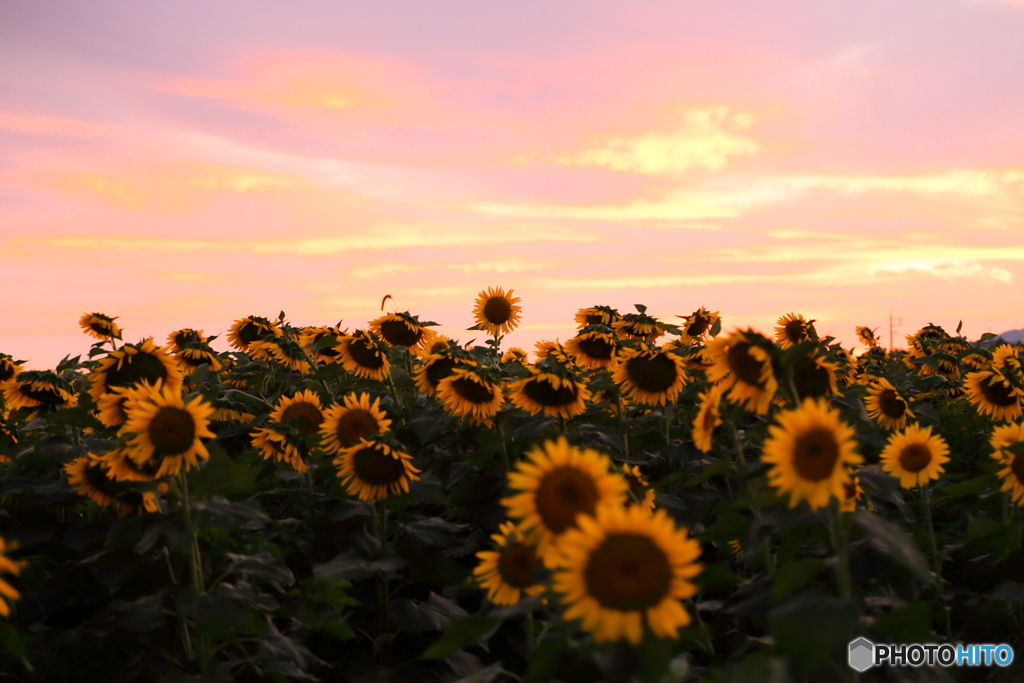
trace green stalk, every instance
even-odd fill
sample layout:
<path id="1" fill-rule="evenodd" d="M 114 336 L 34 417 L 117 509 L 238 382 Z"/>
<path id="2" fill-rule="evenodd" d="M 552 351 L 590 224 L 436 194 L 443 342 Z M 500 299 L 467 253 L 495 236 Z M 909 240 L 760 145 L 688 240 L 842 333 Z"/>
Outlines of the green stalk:
<path id="1" fill-rule="evenodd" d="M 189 549 L 192 585 L 199 594 L 205 594 L 205 589 L 202 572 L 202 564 L 197 532 L 192 520 L 190 496 L 186 474 L 182 473 L 178 478 L 181 485 L 181 494 L 187 533 L 191 540 Z M 198 636 L 198 642 L 201 671 L 205 671 L 208 664 L 208 645 L 204 636 Z"/>
<path id="2" fill-rule="evenodd" d="M 388 577 L 384 571 L 378 570 L 375 577 L 379 609 L 378 622 L 379 633 L 378 639 L 387 634 L 389 629 L 389 620 L 388 611 L 390 598 Z M 387 555 L 388 551 L 387 526 L 387 509 L 384 501 L 380 500 L 372 505 L 375 533 L 380 543 L 382 557 Z M 391 665 L 391 640 L 385 637 L 381 650 L 381 664 L 388 669 Z"/>
<path id="3" fill-rule="evenodd" d="M 830 531 L 833 547 L 837 555 L 836 572 L 836 577 L 840 592 L 840 597 L 845 600 L 851 599 L 852 594 L 846 529 L 841 509 L 841 504 L 838 498 L 833 497 L 830 506 Z"/>
<path id="4" fill-rule="evenodd" d="M 737 455 L 737 459 L 741 467 L 741 471 L 745 474 L 747 462 L 744 453 L 744 445 L 733 420 L 727 420 Z M 760 543 L 766 567 L 770 575 L 776 572 L 776 564 L 774 555 L 771 549 L 769 538 L 761 538 Z M 745 487 L 747 495 L 756 496 L 760 491 L 760 486 L 748 481 Z M 762 517 L 760 504 L 754 502 L 751 506 L 756 521 L 760 521 Z"/>
<path id="5" fill-rule="evenodd" d="M 937 547 L 937 541 L 932 521 L 930 496 L 926 490 L 919 484 L 918 488 L 922 498 L 931 550 L 933 570 L 937 576 L 938 586 L 941 590 L 942 582 L 942 574 L 941 559 Z"/>

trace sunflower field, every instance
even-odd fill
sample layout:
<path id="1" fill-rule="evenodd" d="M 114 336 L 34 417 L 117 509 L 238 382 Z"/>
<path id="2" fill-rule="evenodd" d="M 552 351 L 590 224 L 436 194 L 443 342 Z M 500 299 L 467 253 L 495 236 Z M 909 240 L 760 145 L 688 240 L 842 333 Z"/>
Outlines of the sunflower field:
<path id="1" fill-rule="evenodd" d="M 478 297 L 470 342 L 448 339 L 408 312 L 387 313 L 358 329 L 294 326 L 286 318 L 241 317 L 226 333 L 231 352 L 215 352 L 203 330 L 181 329 L 162 341 L 126 342 L 115 317 L 84 314 L 80 327 L 96 340 L 87 357 L 67 357 L 51 370 L 36 370 L 0 353 L 0 676 L 24 682 L 344 681 L 363 682 L 723 682 L 1024 680 L 1024 665 L 952 668 L 935 666 L 875 668 L 858 675 L 847 663 L 848 644 L 861 635 L 875 643 L 1004 643 L 1020 650 L 1024 625 L 1024 514 L 1024 374 L 1021 347 L 970 340 L 931 324 L 907 338 L 907 351 L 884 350 L 867 327 L 856 331 L 867 351 L 856 357 L 798 313 L 783 315 L 770 337 L 748 328 L 726 331 L 718 314 L 703 308 L 669 322 L 604 306 L 579 309 L 577 335 L 564 342 L 539 342 L 533 354 L 502 344 L 522 319 L 520 300 L 501 288 L 489 288 Z"/>

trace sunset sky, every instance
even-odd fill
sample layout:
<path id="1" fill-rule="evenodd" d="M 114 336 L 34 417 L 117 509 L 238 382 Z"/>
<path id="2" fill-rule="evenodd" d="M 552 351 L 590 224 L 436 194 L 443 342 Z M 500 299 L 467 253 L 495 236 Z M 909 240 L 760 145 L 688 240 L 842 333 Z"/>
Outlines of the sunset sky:
<path id="1" fill-rule="evenodd" d="M 696 1 L 396 1 L 38 2 L 0 1 L 0 350 L 40 370 L 89 348 L 77 320 L 88 311 L 117 316 L 128 342 L 189 326 L 221 335 L 237 317 L 286 313 L 294 325 L 336 324 L 355 329 L 379 315 L 382 296 L 467 342 L 475 296 L 490 285 L 511 288 L 522 299 L 523 323 L 504 343 L 531 349 L 535 340 L 571 337 L 577 308 L 605 303 L 631 313 L 636 302 L 669 323 L 701 306 L 721 312 L 725 329 L 751 326 L 770 335 L 777 317 L 794 310 L 817 320 L 817 330 L 854 345 L 854 325 L 876 326 L 887 343 L 889 311 L 901 319 L 896 342 L 930 321 L 970 337 L 1024 326 L 1024 0 Z"/>

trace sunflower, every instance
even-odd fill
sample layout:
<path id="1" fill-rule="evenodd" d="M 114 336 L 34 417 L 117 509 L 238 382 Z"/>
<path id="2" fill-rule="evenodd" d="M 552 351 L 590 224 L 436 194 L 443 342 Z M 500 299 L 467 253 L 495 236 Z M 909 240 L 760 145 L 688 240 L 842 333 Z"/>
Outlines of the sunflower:
<path id="1" fill-rule="evenodd" d="M 251 342 L 249 346 L 249 353 L 254 359 L 277 363 L 294 372 L 305 374 L 311 371 L 308 357 L 305 351 L 299 343 L 288 336 L 283 335 L 276 337 L 269 337 Z"/>
<path id="2" fill-rule="evenodd" d="M 991 351 L 991 368 L 1003 372 L 1021 371 L 1021 362 L 1019 354 L 1019 347 L 1012 346 L 1008 344 L 1002 344 Z"/>
<path id="3" fill-rule="evenodd" d="M 728 337 L 711 342 L 705 348 L 704 356 L 714 363 L 706 369 L 709 381 L 722 383 L 724 389 L 729 389 L 728 397 L 730 401 L 762 414 L 767 413 L 772 400 L 779 388 L 773 367 L 771 353 L 766 347 L 768 340 L 753 331 L 734 331 Z"/>
<path id="4" fill-rule="evenodd" d="M 769 437 L 764 443 L 761 460 L 772 465 L 768 473 L 768 482 L 782 493 L 789 493 L 789 507 L 793 508 L 803 499 L 815 510 L 827 506 L 833 496 L 842 501 L 844 494 L 843 486 L 850 481 L 849 466 L 860 464 L 863 460 L 855 451 L 854 429 L 840 419 L 839 414 L 824 399 L 805 399 L 798 408 L 781 412 L 777 419 L 778 424 L 769 426 Z"/>
<path id="5" fill-rule="evenodd" d="M 0 384 L 10 380 L 16 376 L 21 370 L 21 362 L 14 361 L 11 356 L 4 354 L 0 354 Z"/>
<path id="6" fill-rule="evenodd" d="M 27 561 L 16 560 L 12 560 L 6 556 L 6 552 L 16 549 L 16 543 L 7 544 L 1 536 L 0 539 L 0 573 L 12 574 L 16 576 L 20 574 L 22 568 L 27 565 Z M 17 600 L 21 597 L 18 591 L 8 584 L 6 580 L 0 579 L 0 611 L 0 615 L 6 617 L 10 617 L 10 608 L 7 602 L 3 598 L 10 600 Z"/>
<path id="7" fill-rule="evenodd" d="M 701 307 L 689 316 L 676 316 L 684 319 L 680 341 L 685 344 L 690 345 L 706 341 L 715 326 L 721 324 L 721 318 L 718 312 L 710 312 L 705 307 Z"/>
<path id="8" fill-rule="evenodd" d="M 316 361 L 323 364 L 328 364 L 336 362 L 340 359 L 340 352 L 336 349 L 338 341 L 345 334 L 337 327 L 324 327 L 307 327 L 302 329 L 299 338 L 299 343 L 302 347 L 306 348 Z M 324 339 L 330 339 L 334 342 L 326 346 L 319 343 Z"/>
<path id="9" fill-rule="evenodd" d="M 52 410 L 74 407 L 78 401 L 74 388 L 67 380 L 51 371 L 37 371 L 30 370 L 20 372 L 15 378 L 3 383 L 4 404 L 7 410 L 12 412 L 21 408 Z"/>
<path id="10" fill-rule="evenodd" d="M 609 368 L 615 361 L 618 346 L 616 337 L 610 328 L 603 325 L 595 325 L 587 327 L 565 343 L 565 349 L 580 366 L 590 369 Z"/>
<path id="11" fill-rule="evenodd" d="M 116 317 L 110 317 L 100 313 L 86 313 L 80 319 L 79 324 L 86 334 L 102 341 L 110 339 L 121 339 L 121 330 L 115 322 Z"/>
<path id="12" fill-rule="evenodd" d="M 694 443 L 700 451 L 707 453 L 711 451 L 714 430 L 723 423 L 720 407 L 722 395 L 724 391 L 721 385 L 713 385 L 699 395 L 700 405 L 696 416 L 693 421 L 692 436 Z"/>
<path id="13" fill-rule="evenodd" d="M 299 435 L 304 438 L 319 431 L 324 418 L 319 397 L 311 391 L 307 389 L 288 398 L 282 397 L 269 417 L 270 421 L 286 426 L 293 425 Z"/>
<path id="14" fill-rule="evenodd" d="M 248 316 L 235 321 L 227 333 L 228 340 L 231 346 L 239 351 L 246 352 L 252 342 L 259 340 L 266 336 L 272 336 L 277 337 L 282 335 L 282 331 L 279 327 L 277 322 L 272 322 L 266 318 L 255 316 Z"/>
<path id="15" fill-rule="evenodd" d="M 320 430 L 322 449 L 328 453 L 337 455 L 344 449 L 358 444 L 363 437 L 370 438 L 387 432 L 392 422 L 380 407 L 380 397 L 371 400 L 370 394 L 363 393 L 359 394 L 349 394 L 344 397 L 342 405 L 335 406 L 326 411 Z"/>
<path id="16" fill-rule="evenodd" d="M 528 359 L 528 355 L 526 351 L 518 347 L 511 347 L 502 355 L 501 360 L 502 363 L 516 363 L 525 364 Z"/>
<path id="17" fill-rule="evenodd" d="M 535 354 L 537 362 L 550 358 L 562 365 L 568 366 L 573 364 L 573 360 L 569 355 L 565 347 L 558 341 L 541 340 L 535 343 Z"/>
<path id="18" fill-rule="evenodd" d="M 602 325 L 610 328 L 622 318 L 617 310 L 606 306 L 595 306 L 593 307 L 579 309 L 575 315 L 575 320 L 578 324 L 578 329 L 583 329 L 592 325 Z"/>
<path id="19" fill-rule="evenodd" d="M 566 532 L 563 542 L 563 569 L 555 574 L 553 588 L 561 594 L 567 620 L 580 619 L 584 630 L 591 632 L 598 643 L 625 639 L 637 646 L 642 639 L 644 621 L 657 638 L 675 638 L 678 629 L 690 623 L 690 617 L 681 601 L 695 595 L 698 589 L 690 580 L 701 572 L 702 566 L 696 562 L 701 552 L 699 544 L 688 536 L 686 529 L 677 527 L 663 509 L 649 517 L 640 507 L 601 506 L 595 518 L 580 516 L 578 528 Z"/>
<path id="20" fill-rule="evenodd" d="M 663 330 L 659 327 L 657 318 L 646 315 L 645 308 L 640 305 L 640 312 L 633 314 L 624 314 L 619 321 L 613 323 L 613 329 L 621 336 L 629 338 L 640 339 L 652 343 L 663 334 Z"/>
<path id="21" fill-rule="evenodd" d="M 91 453 L 75 459 L 64 465 L 64 470 L 68 477 L 69 484 L 81 495 L 89 498 L 102 507 L 108 507 L 116 495 L 124 490 L 124 487 L 109 476 L 107 463 L 102 456 Z"/>
<path id="22" fill-rule="evenodd" d="M 906 424 L 908 419 L 915 417 L 908 402 L 885 377 L 876 380 L 868 387 L 867 391 L 869 395 L 864 404 L 870 417 L 886 429 L 898 430 L 903 428 Z"/>
<path id="23" fill-rule="evenodd" d="M 637 505 L 649 515 L 654 514 L 656 494 L 654 490 L 643 476 L 638 466 L 634 465 L 624 464 L 622 467 L 622 473 L 628 484 L 630 492 L 635 500 Z"/>
<path id="24" fill-rule="evenodd" d="M 379 440 L 368 440 L 362 437 L 359 443 L 343 450 L 333 462 L 338 468 L 338 475 L 349 494 L 358 497 L 361 501 L 382 500 L 390 496 L 409 492 L 409 482 L 419 480 L 418 473 L 421 471 L 412 465 L 411 456 Z"/>
<path id="25" fill-rule="evenodd" d="M 264 427 L 256 430 L 252 438 L 252 446 L 261 452 L 264 459 L 270 461 L 287 463 L 300 474 L 306 473 L 308 466 L 303 458 L 304 442 L 295 434 L 285 432 L 272 427 Z"/>
<path id="26" fill-rule="evenodd" d="M 339 352 L 342 363 L 346 370 L 354 373 L 356 377 L 368 379 L 383 380 L 390 374 L 390 363 L 387 356 L 387 347 L 374 332 L 357 330 L 350 335 L 342 336 L 336 348 Z"/>
<path id="27" fill-rule="evenodd" d="M 865 326 L 856 326 L 856 335 L 859 341 L 865 346 L 869 348 L 874 348 L 879 346 L 876 334 L 877 334 L 877 330 L 873 330 Z"/>
<path id="28" fill-rule="evenodd" d="M 129 387 L 112 387 L 112 391 L 101 396 L 97 403 L 97 417 L 102 424 L 107 427 L 117 427 L 123 425 L 128 420 L 128 407 L 129 403 L 145 396 L 152 387 L 145 383 Z"/>
<path id="29" fill-rule="evenodd" d="M 570 446 L 566 438 L 562 436 L 556 441 L 548 441 L 526 453 L 528 460 L 520 461 L 515 470 L 508 474 L 508 486 L 515 494 L 501 501 L 508 511 L 508 516 L 520 521 L 520 529 L 527 541 L 538 546 L 538 554 L 550 568 L 558 559 L 558 545 L 565 532 L 577 526 L 581 518 L 595 514 L 598 507 L 603 504 L 624 505 L 627 499 L 628 483 L 621 475 L 610 471 L 611 463 L 607 457 L 591 449 L 580 449 Z"/>
<path id="30" fill-rule="evenodd" d="M 475 329 L 485 330 L 495 336 L 509 333 L 518 326 L 520 319 L 521 307 L 516 305 L 521 299 L 517 297 L 512 297 L 513 290 L 509 290 L 506 294 L 502 288 L 489 288 L 479 293 L 473 313 L 477 322 Z"/>
<path id="31" fill-rule="evenodd" d="M 775 338 L 781 348 L 785 349 L 811 339 L 817 339 L 813 324 L 816 320 L 806 320 L 801 314 L 790 313 L 779 318 L 775 330 Z"/>
<path id="32" fill-rule="evenodd" d="M 169 333 L 167 340 L 170 351 L 175 354 L 179 353 L 186 345 L 195 343 L 208 344 L 209 338 L 203 334 L 203 330 L 195 330 L 188 327 Z"/>
<path id="33" fill-rule="evenodd" d="M 128 454 L 128 449 L 121 447 L 112 450 L 101 456 L 101 460 L 105 463 L 107 475 L 115 481 L 125 481 L 146 482 L 155 481 L 157 472 L 157 463 L 152 461 L 141 465 L 135 462 Z"/>
<path id="34" fill-rule="evenodd" d="M 989 416 L 996 421 L 1008 421 L 1020 418 L 1022 414 L 1022 399 L 1024 391 L 1013 383 L 999 370 L 986 370 L 969 373 L 963 381 L 967 400 L 974 405 L 980 414 Z"/>
<path id="35" fill-rule="evenodd" d="M 990 442 L 993 449 L 992 457 L 1005 467 L 997 473 L 1003 480 L 1003 484 L 1000 490 L 1010 492 L 1011 500 L 1018 505 L 1024 505 L 1024 456 L 1016 454 L 1009 448 L 1024 441 L 1024 424 L 1014 424 L 997 426 L 993 431 Z"/>
<path id="36" fill-rule="evenodd" d="M 434 333 L 424 344 L 422 348 L 417 348 L 411 349 L 416 355 L 425 357 L 426 356 L 436 354 L 448 349 L 451 346 L 459 347 L 459 343 L 440 333 Z"/>
<path id="37" fill-rule="evenodd" d="M 134 515 L 140 515 L 144 512 L 154 513 L 159 511 L 159 507 L 154 493 L 150 492 L 141 492 L 132 490 L 128 490 L 116 495 L 113 501 L 119 517 L 126 517 Z"/>
<path id="38" fill-rule="evenodd" d="M 157 348 L 151 337 L 136 344 L 124 344 L 119 350 L 111 352 L 99 362 L 99 366 L 89 376 L 91 384 L 90 394 L 97 403 L 103 394 L 112 392 L 114 387 L 131 387 L 141 383 L 147 383 L 151 385 L 162 383 L 163 387 L 173 391 L 178 391 L 182 388 L 183 374 L 177 362 L 161 347 Z"/>
<path id="39" fill-rule="evenodd" d="M 394 346 L 404 346 L 413 349 L 422 349 L 429 343 L 434 333 L 428 328 L 437 324 L 432 322 L 420 322 L 417 316 L 413 316 L 406 312 L 384 315 L 370 322 L 370 328 L 388 343 Z"/>
<path id="40" fill-rule="evenodd" d="M 497 605 L 513 605 L 519 602 L 522 595 L 533 596 L 544 592 L 544 586 L 534 582 L 534 571 L 543 565 L 532 547 L 521 541 L 513 523 L 507 522 L 500 525 L 499 529 L 500 533 L 490 536 L 497 546 L 497 551 L 480 551 L 476 555 L 480 562 L 473 572 L 480 587 L 487 590 L 487 599 Z"/>
<path id="41" fill-rule="evenodd" d="M 445 411 L 457 417 L 470 415 L 475 422 L 486 422 L 493 418 L 504 403 L 504 398 L 500 381 L 480 366 L 464 366 L 453 369 L 452 374 L 439 382 L 437 388 L 437 397 L 442 401 Z"/>
<path id="42" fill-rule="evenodd" d="M 18 439 L 13 427 L 6 419 L 0 417 L 0 449 L 13 445 L 18 443 Z M 6 453 L 0 453 L 0 463 L 10 462 L 11 458 Z"/>
<path id="43" fill-rule="evenodd" d="M 419 391 L 429 396 L 436 396 L 439 383 L 451 375 L 457 367 L 477 365 L 476 361 L 471 354 L 456 346 L 451 346 L 437 353 L 425 356 L 415 375 L 416 386 Z"/>
<path id="44" fill-rule="evenodd" d="M 197 397 L 186 403 L 177 391 L 166 387 L 150 389 L 128 406 L 128 420 L 123 429 L 124 433 L 135 434 L 127 443 L 128 455 L 141 467 L 157 467 L 157 478 L 170 475 L 177 475 L 184 467 L 186 471 L 198 464 L 198 458 L 208 459 L 209 455 L 200 437 L 212 438 L 216 436 L 207 428 L 214 409 L 201 397 Z"/>
<path id="45" fill-rule="evenodd" d="M 962 357 L 961 360 L 964 364 L 975 370 L 979 370 L 986 369 L 993 365 L 993 353 L 987 349 L 980 347 L 976 347 Z"/>
<path id="46" fill-rule="evenodd" d="M 613 381 L 620 386 L 625 394 L 634 402 L 651 405 L 665 405 L 675 402 L 687 380 L 683 361 L 676 355 L 646 344 L 626 349 L 621 354 L 612 371 Z"/>
<path id="47" fill-rule="evenodd" d="M 546 371 L 536 367 L 529 367 L 530 376 L 515 382 L 511 385 L 510 401 L 532 415 L 543 413 L 547 415 L 569 419 L 583 413 L 586 408 L 585 402 L 590 399 L 590 393 L 586 386 L 578 381 L 570 370 L 555 366 Z"/>
<path id="48" fill-rule="evenodd" d="M 854 474 L 851 474 L 850 482 L 843 484 L 843 496 L 841 500 L 840 508 L 842 512 L 849 512 L 851 513 L 856 511 L 858 501 L 862 500 L 864 495 L 864 491 L 860 484 L 860 478 Z"/>
<path id="49" fill-rule="evenodd" d="M 886 446 L 880 454 L 881 469 L 899 478 L 901 486 L 908 489 L 918 485 L 922 486 L 931 480 L 937 479 L 944 470 L 942 464 L 949 461 L 948 455 L 949 449 L 944 439 L 938 434 L 932 435 L 932 427 L 922 427 L 917 424 L 911 424 L 904 430 L 891 435 Z"/>
<path id="50" fill-rule="evenodd" d="M 190 373 L 201 365 L 206 364 L 211 372 L 217 372 L 222 369 L 222 365 L 219 360 L 215 351 L 206 342 L 185 342 L 179 349 L 175 357 L 185 372 Z"/>

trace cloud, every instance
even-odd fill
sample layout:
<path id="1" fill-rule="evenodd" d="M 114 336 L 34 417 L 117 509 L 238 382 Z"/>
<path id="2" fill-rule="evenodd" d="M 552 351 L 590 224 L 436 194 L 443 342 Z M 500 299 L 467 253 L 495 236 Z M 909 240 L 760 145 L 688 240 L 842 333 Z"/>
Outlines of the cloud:
<path id="1" fill-rule="evenodd" d="M 27 133 L 43 135 L 58 135 L 93 136 L 106 134 L 111 131 L 110 127 L 87 122 L 32 113 L 0 112 L 0 129 L 4 129 Z"/>
<path id="2" fill-rule="evenodd" d="M 923 263 L 897 264 L 888 264 L 881 266 L 869 266 L 868 271 L 869 275 L 882 274 L 925 274 L 948 280 L 965 278 L 982 279 L 988 279 L 1007 284 L 1013 280 L 1011 273 L 1004 269 L 996 266 L 986 267 L 976 262 L 948 262 L 935 264 Z"/>
<path id="3" fill-rule="evenodd" d="M 552 265 L 545 263 L 527 262 L 516 260 L 508 260 L 497 262 L 479 262 L 449 265 L 448 269 L 459 270 L 465 273 L 492 272 L 500 273 L 519 272 L 548 268 Z"/>
<path id="4" fill-rule="evenodd" d="M 728 107 L 719 106 L 714 108 L 692 109 L 686 113 L 681 125 L 667 134 L 651 134 L 630 138 L 613 138 L 596 147 L 590 148 L 572 156 L 564 156 L 558 159 L 559 163 L 572 166 L 605 168 L 617 171 L 654 175 L 675 175 L 693 168 L 722 169 L 731 156 L 752 156 L 762 148 L 756 141 L 737 132 L 748 129 L 754 120 L 752 115 L 745 113 L 731 113 Z"/>

